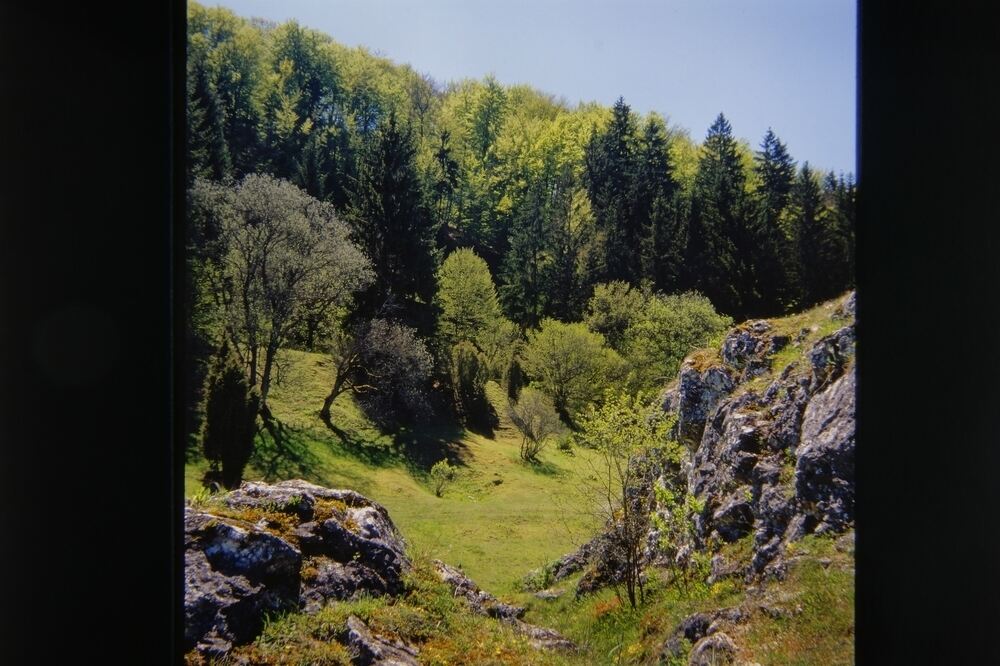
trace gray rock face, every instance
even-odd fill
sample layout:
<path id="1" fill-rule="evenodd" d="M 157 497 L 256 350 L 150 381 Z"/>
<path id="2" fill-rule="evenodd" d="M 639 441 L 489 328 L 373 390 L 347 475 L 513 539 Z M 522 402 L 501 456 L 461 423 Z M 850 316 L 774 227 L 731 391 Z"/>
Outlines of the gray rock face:
<path id="1" fill-rule="evenodd" d="M 721 348 L 721 356 L 724 363 L 737 371 L 738 381 L 745 381 L 767 372 L 770 367 L 770 356 L 785 347 L 791 340 L 786 336 L 769 335 L 771 328 L 770 322 L 759 320 L 740 325 L 726 336 Z"/>
<path id="2" fill-rule="evenodd" d="M 679 382 L 677 389 L 677 440 L 692 448 L 696 447 L 700 441 L 709 415 L 724 397 L 731 393 L 736 384 L 730 370 L 721 366 L 713 366 L 701 372 L 687 362 L 681 367 Z"/>
<path id="3" fill-rule="evenodd" d="M 419 662 L 416 658 L 419 653 L 417 648 L 397 640 L 390 640 L 373 634 L 364 622 L 352 614 L 347 621 L 347 631 L 346 644 L 352 655 L 352 663 L 358 666 L 419 666 Z"/>
<path id="4" fill-rule="evenodd" d="M 329 601 L 356 598 L 361 592 L 373 595 L 396 594 L 403 590 L 402 576 L 410 567 L 403 542 L 383 507 L 352 491 L 328 489 L 298 479 L 272 485 L 248 482 L 221 499 L 223 507 L 286 514 L 297 527 L 274 534 L 268 528 L 275 524 L 263 520 L 255 524 L 235 518 L 211 514 L 211 507 L 201 511 L 185 508 L 185 649 L 195 649 L 207 656 L 223 656 L 234 646 L 251 641 L 260 631 L 264 614 L 281 610 L 316 611 Z"/>
<path id="5" fill-rule="evenodd" d="M 803 418 L 801 440 L 796 452 L 795 490 L 797 495 L 802 501 L 816 506 L 810 513 L 817 522 L 816 532 L 841 531 L 852 521 L 854 512 L 855 390 L 855 374 L 853 370 L 843 376 L 811 400 Z"/>
<path id="6" fill-rule="evenodd" d="M 300 553 L 291 543 L 265 532 L 241 527 L 221 521 L 213 516 L 186 508 L 184 518 L 185 538 L 185 643 L 188 650 L 195 648 L 207 655 L 222 656 L 234 645 L 249 641 L 260 631 L 263 613 L 295 608 L 298 602 Z"/>
<path id="7" fill-rule="evenodd" d="M 720 631 L 704 638 L 694 645 L 688 660 L 688 666 L 720 666 L 733 663 L 735 659 L 737 650 L 735 643 L 728 635 Z"/>
<path id="8" fill-rule="evenodd" d="M 664 392 L 660 401 L 678 414 L 677 434 L 691 452 L 687 467 L 687 489 L 706 504 L 704 512 L 695 519 L 699 540 L 714 538 L 727 543 L 752 533 L 754 537 L 753 560 L 747 577 L 769 572 L 780 576 L 780 557 L 787 543 L 813 532 L 842 531 L 851 527 L 854 518 L 855 374 L 852 363 L 855 347 L 854 323 L 848 320 L 843 327 L 815 342 L 799 365 L 791 364 L 760 395 L 753 391 L 739 391 L 739 385 L 769 363 L 770 356 L 790 340 L 773 336 L 768 322 L 759 321 L 736 328 L 726 338 L 720 354 L 724 364 L 699 371 L 689 365 L 682 368 L 676 388 Z M 846 319 L 853 316 L 853 296 L 844 300 L 837 314 Z"/>

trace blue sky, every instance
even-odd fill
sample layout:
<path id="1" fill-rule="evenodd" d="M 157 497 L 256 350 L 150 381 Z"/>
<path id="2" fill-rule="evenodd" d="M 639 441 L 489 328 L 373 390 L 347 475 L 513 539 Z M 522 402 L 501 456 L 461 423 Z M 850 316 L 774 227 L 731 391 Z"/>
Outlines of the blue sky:
<path id="1" fill-rule="evenodd" d="M 823 170 L 856 172 L 856 2 L 848 0 L 497 0 L 226 0 L 218 3 L 243 16 L 256 16 L 279 21 L 293 19 L 350 46 L 361 45 L 401 63 L 406 63 L 442 82 L 492 73 L 503 83 L 526 83 L 571 102 L 596 101 L 610 106 L 620 94 L 636 112 L 657 111 L 700 141 L 719 111 L 726 113 L 735 133 L 756 148 L 769 125 L 786 144 L 794 158 Z"/>

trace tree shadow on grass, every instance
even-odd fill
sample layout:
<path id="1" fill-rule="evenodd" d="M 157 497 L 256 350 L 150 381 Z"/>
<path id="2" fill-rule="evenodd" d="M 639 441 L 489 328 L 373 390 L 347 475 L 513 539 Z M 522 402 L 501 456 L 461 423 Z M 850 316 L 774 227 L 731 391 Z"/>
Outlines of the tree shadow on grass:
<path id="1" fill-rule="evenodd" d="M 404 426 L 382 435 L 388 435 L 390 439 L 384 444 L 373 442 L 329 421 L 325 427 L 335 435 L 343 452 L 370 466 L 381 467 L 401 465 L 414 477 L 422 479 L 428 476 L 430 468 L 437 462 L 443 459 L 456 466 L 467 466 L 469 455 L 468 446 L 461 441 L 464 431 L 458 425 L 451 423 L 439 423 Z"/>
<path id="2" fill-rule="evenodd" d="M 535 459 L 530 461 L 521 461 L 523 466 L 533 472 L 544 476 L 557 477 L 563 474 L 563 470 L 552 462 Z"/>
<path id="3" fill-rule="evenodd" d="M 254 452 L 249 463 L 269 482 L 282 479 L 298 478 L 317 483 L 322 480 L 317 473 L 321 462 L 310 450 L 303 430 L 288 425 L 272 417 L 272 428 L 263 430 L 256 436 Z"/>

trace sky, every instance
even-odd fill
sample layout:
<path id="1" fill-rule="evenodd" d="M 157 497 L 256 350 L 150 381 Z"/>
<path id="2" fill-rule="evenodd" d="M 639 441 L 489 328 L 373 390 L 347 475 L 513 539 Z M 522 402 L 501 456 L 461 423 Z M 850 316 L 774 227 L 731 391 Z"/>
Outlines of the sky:
<path id="1" fill-rule="evenodd" d="M 524 83 L 573 103 L 592 100 L 610 107 L 620 95 L 637 112 L 656 111 L 700 142 L 719 111 L 725 114 L 735 134 L 756 149 L 769 126 L 786 145 L 793 158 L 822 170 L 856 173 L 856 1 L 850 0 L 462 0 L 225 0 L 217 3 L 244 17 L 261 17 L 281 22 L 292 18 L 349 46 L 359 46 L 428 74 L 440 82 L 493 75 L 504 84 Z"/>

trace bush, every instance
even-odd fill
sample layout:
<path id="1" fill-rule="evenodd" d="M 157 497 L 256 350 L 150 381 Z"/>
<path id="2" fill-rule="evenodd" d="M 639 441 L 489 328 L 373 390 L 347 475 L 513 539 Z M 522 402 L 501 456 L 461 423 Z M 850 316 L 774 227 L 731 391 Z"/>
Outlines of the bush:
<path id="1" fill-rule="evenodd" d="M 549 437 L 565 430 L 551 400 L 539 390 L 529 386 L 522 390 L 519 399 L 509 409 L 510 419 L 522 434 L 520 453 L 521 458 L 526 461 L 537 461 L 537 456 L 544 447 Z"/>
<path id="2" fill-rule="evenodd" d="M 453 481 L 456 473 L 456 468 L 450 465 L 445 458 L 433 465 L 430 471 L 430 475 L 435 491 L 436 497 L 441 497 L 445 487 L 449 482 Z"/>
<path id="3" fill-rule="evenodd" d="M 717 313 L 709 299 L 695 292 L 668 295 L 656 294 L 649 299 L 641 316 L 634 320 L 624 332 L 622 347 L 630 368 L 630 389 L 635 390 L 651 390 L 661 386 L 675 376 L 684 357 L 692 351 L 707 344 L 712 337 L 726 330 L 733 323 L 729 317 Z"/>
<path id="4" fill-rule="evenodd" d="M 486 365 L 481 355 L 470 342 L 464 341 L 456 344 L 452 351 L 451 377 L 456 407 L 459 413 L 470 428 L 490 429 L 495 425 L 491 407 L 485 392 L 485 385 L 488 378 Z"/>
<path id="5" fill-rule="evenodd" d="M 534 382 L 551 397 L 556 410 L 568 419 L 577 411 L 601 396 L 607 386 L 617 380 L 621 373 L 623 362 L 615 351 L 605 346 L 603 336 L 591 331 L 582 323 L 563 323 L 553 319 L 544 319 L 539 330 L 530 334 L 523 360 L 524 369 Z"/>

